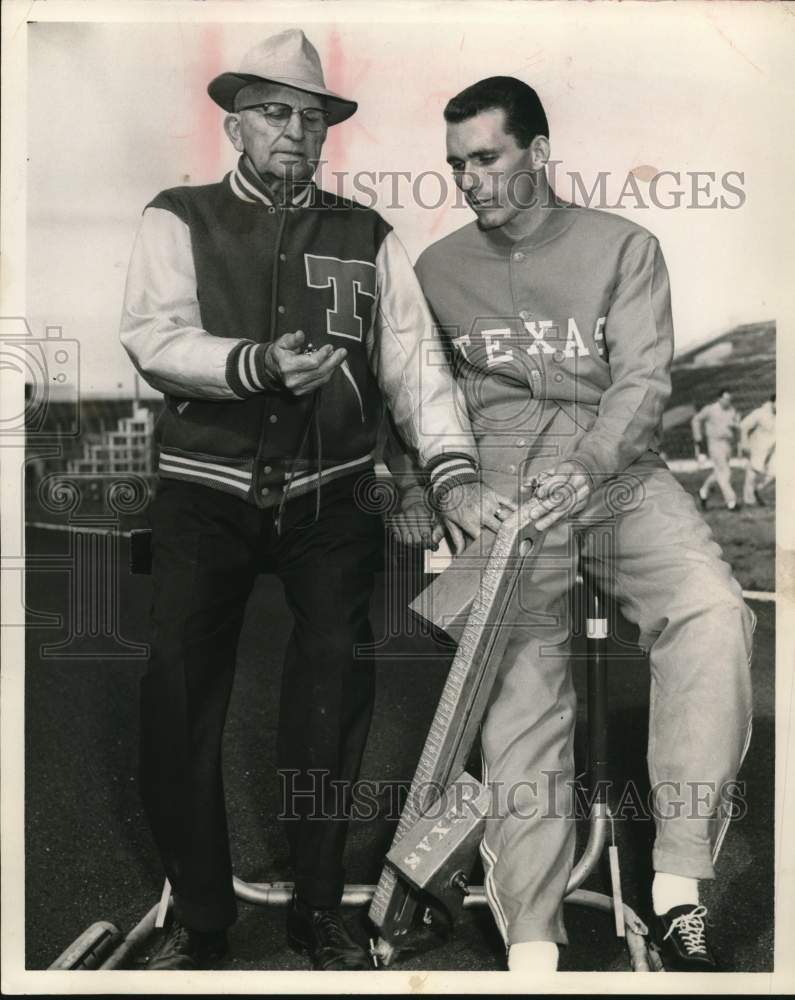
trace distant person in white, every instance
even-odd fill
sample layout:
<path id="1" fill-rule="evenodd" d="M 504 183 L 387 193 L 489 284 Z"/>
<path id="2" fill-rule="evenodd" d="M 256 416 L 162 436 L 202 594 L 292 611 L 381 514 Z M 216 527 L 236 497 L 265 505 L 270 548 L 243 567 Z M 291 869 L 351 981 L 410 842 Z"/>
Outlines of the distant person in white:
<path id="1" fill-rule="evenodd" d="M 713 470 L 701 486 L 698 496 L 704 510 L 711 490 L 717 482 L 723 496 L 727 509 L 734 511 L 737 507 L 737 498 L 731 484 L 730 460 L 734 451 L 740 431 L 739 417 L 732 403 L 732 398 L 729 390 L 721 390 L 715 401 L 703 407 L 693 418 L 691 424 L 696 454 L 700 462 L 704 461 L 703 445 L 706 437 L 706 453 L 713 466 Z"/>
<path id="2" fill-rule="evenodd" d="M 767 505 L 761 494 L 763 490 L 775 481 L 775 460 L 776 444 L 775 433 L 776 411 L 776 397 L 774 393 L 768 400 L 745 416 L 740 423 L 740 452 L 748 455 L 744 487 L 743 502 L 747 505 Z"/>

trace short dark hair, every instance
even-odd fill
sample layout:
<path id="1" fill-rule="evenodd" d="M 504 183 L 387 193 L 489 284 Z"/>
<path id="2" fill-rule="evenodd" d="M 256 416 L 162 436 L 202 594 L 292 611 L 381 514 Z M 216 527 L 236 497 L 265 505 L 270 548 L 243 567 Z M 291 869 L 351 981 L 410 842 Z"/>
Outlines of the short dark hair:
<path id="1" fill-rule="evenodd" d="M 505 131 L 514 137 L 520 148 L 528 148 L 535 136 L 541 135 L 549 139 L 549 129 L 546 114 L 537 93 L 527 84 L 513 77 L 496 76 L 481 80 L 463 90 L 449 101 L 444 110 L 444 117 L 447 122 L 454 124 L 467 120 L 486 110 L 501 109 L 505 115 Z"/>
<path id="2" fill-rule="evenodd" d="M 773 393 L 768 400 L 774 403 L 776 402 L 776 393 Z"/>

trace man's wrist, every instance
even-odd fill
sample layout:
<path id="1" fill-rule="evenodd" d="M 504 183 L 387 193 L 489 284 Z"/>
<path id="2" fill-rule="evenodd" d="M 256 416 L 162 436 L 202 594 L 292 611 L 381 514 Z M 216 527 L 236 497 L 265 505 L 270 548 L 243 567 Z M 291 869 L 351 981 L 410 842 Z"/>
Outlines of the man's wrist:
<path id="1" fill-rule="evenodd" d="M 231 351 L 227 360 L 226 375 L 229 386 L 240 398 L 246 398 L 266 391 L 280 388 L 280 384 L 268 368 L 267 359 L 273 344 L 259 344 L 249 341 L 244 341 Z"/>
<path id="2" fill-rule="evenodd" d="M 427 468 L 429 479 L 432 502 L 436 508 L 443 507 L 447 498 L 458 487 L 479 482 L 480 477 L 476 460 L 471 456 L 465 453 L 447 453 L 434 460 Z"/>

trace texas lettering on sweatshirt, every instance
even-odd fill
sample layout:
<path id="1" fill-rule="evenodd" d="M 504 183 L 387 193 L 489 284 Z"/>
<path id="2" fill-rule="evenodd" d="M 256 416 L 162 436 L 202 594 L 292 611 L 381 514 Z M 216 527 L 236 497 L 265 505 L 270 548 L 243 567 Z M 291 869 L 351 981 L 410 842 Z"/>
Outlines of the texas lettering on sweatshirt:
<path id="1" fill-rule="evenodd" d="M 533 427 L 541 426 L 537 410 L 565 409 L 584 430 L 572 455 L 594 476 L 620 472 L 648 452 L 659 449 L 662 415 L 670 395 L 670 365 L 673 353 L 673 333 L 668 275 L 658 241 L 649 231 L 617 215 L 558 202 L 532 234 L 514 241 L 501 230 L 481 230 L 475 221 L 427 248 L 415 266 L 425 296 L 451 350 L 460 382 L 466 387 L 474 427 L 494 427 L 501 422 L 507 434 L 531 428 L 521 426 L 529 395 L 538 404 L 532 415 Z"/>

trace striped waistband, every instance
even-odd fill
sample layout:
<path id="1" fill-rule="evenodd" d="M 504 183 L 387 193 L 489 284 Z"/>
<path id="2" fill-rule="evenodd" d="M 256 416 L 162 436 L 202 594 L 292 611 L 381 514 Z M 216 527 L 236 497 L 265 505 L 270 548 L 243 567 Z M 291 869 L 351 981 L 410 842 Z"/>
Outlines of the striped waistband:
<path id="1" fill-rule="evenodd" d="M 167 448 L 160 448 L 158 471 L 163 476 L 192 482 L 225 491 L 244 498 L 248 497 L 252 490 L 253 480 L 250 460 L 236 462 L 219 458 L 212 459 L 191 457 L 177 453 Z M 300 495 L 314 488 L 320 482 L 351 474 L 372 464 L 373 460 L 372 452 L 358 458 L 329 466 L 318 472 L 297 474 L 290 483 L 288 498 Z M 277 486 L 284 487 L 286 477 L 282 477 Z"/>
<path id="2" fill-rule="evenodd" d="M 228 463 L 220 459 L 213 460 L 192 458 L 178 454 L 165 448 L 161 448 L 159 459 L 158 471 L 167 477 L 187 480 L 225 490 L 246 497 L 250 491 L 252 483 L 252 471 L 241 463 Z"/>

